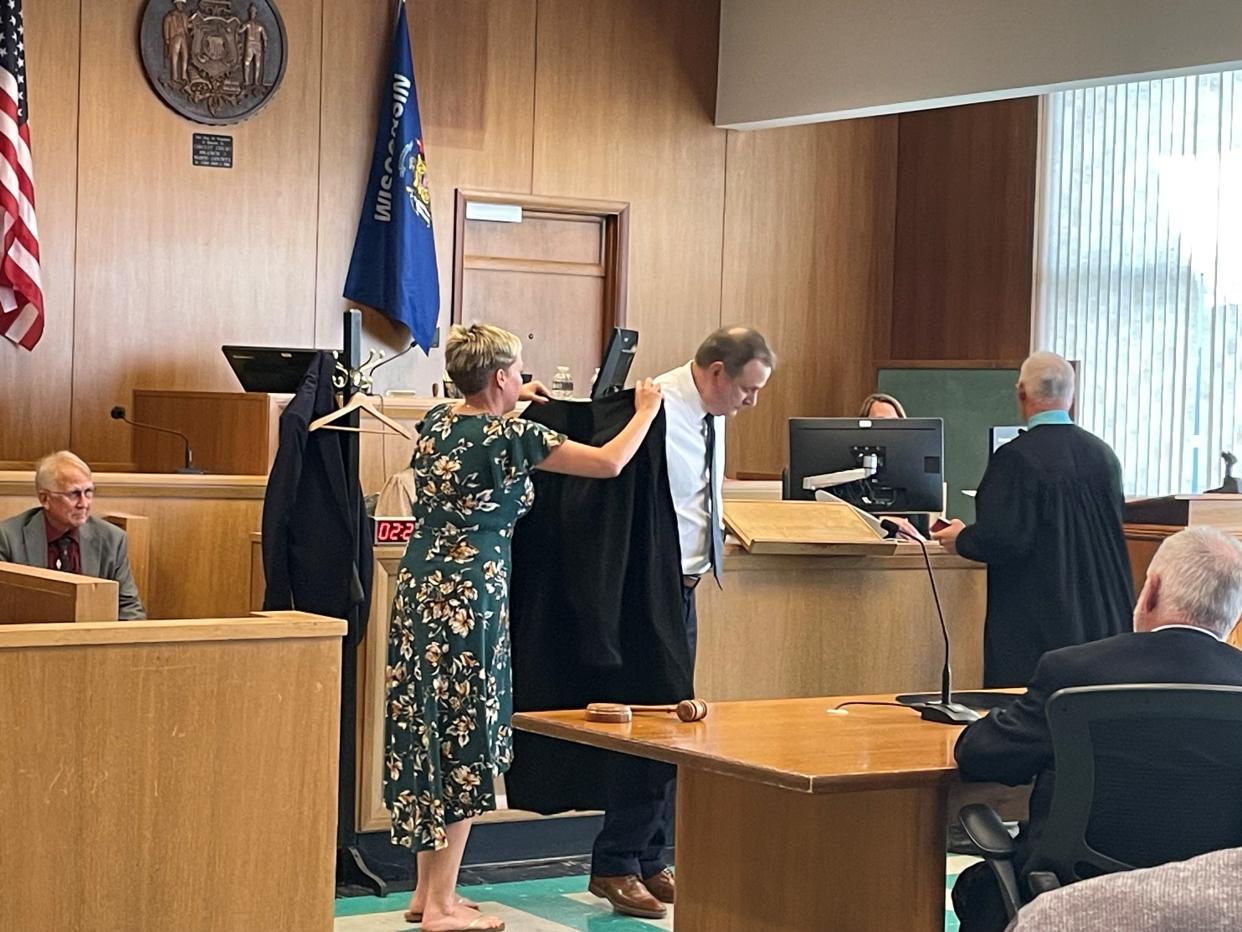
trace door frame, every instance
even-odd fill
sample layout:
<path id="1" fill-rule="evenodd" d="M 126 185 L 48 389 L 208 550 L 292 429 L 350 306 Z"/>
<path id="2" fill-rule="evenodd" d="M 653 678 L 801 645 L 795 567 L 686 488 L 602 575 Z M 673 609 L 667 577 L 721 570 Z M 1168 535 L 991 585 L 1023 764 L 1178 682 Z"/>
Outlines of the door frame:
<path id="1" fill-rule="evenodd" d="M 455 193 L 453 244 L 453 282 L 450 323 L 461 324 L 462 318 L 464 270 L 468 268 L 530 272 L 545 270 L 551 261 L 468 256 L 463 252 L 467 202 L 473 202 L 521 206 L 524 216 L 528 213 L 546 217 L 587 217 L 600 220 L 603 226 L 600 262 L 596 265 L 555 263 L 560 272 L 573 271 L 569 266 L 576 265 L 580 274 L 598 275 L 602 267 L 604 283 L 603 351 L 614 327 L 624 327 L 627 313 L 628 250 L 629 244 L 629 203 L 624 202 L 497 192 L 458 188 Z"/>

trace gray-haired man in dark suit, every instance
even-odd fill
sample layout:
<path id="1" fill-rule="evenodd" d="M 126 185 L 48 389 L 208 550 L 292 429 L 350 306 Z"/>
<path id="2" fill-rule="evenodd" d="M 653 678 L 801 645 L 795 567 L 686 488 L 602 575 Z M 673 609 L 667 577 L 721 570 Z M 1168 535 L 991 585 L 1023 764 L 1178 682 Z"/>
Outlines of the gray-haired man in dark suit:
<path id="1" fill-rule="evenodd" d="M 0 561 L 77 573 L 117 581 L 119 590 L 118 619 L 123 620 L 145 619 L 146 615 L 129 564 L 126 535 L 123 531 L 90 515 L 94 489 L 90 467 L 77 456 L 67 451 L 60 451 L 43 458 L 36 467 L 36 489 L 40 505 L 0 522 Z"/>

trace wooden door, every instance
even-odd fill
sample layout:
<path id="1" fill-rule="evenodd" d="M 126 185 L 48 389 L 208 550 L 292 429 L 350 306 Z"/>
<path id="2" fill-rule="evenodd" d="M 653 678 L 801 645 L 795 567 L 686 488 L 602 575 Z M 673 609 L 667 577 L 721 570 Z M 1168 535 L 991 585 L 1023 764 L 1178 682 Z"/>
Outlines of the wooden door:
<path id="1" fill-rule="evenodd" d="M 482 322 L 504 327 L 522 337 L 524 370 L 549 385 L 557 366 L 568 366 L 574 378 L 576 396 L 586 397 L 612 327 L 624 325 L 627 204 L 462 191 L 457 191 L 452 322 L 468 324 Z M 501 205 L 512 220 L 486 219 L 474 216 L 466 209 L 470 204 Z"/>

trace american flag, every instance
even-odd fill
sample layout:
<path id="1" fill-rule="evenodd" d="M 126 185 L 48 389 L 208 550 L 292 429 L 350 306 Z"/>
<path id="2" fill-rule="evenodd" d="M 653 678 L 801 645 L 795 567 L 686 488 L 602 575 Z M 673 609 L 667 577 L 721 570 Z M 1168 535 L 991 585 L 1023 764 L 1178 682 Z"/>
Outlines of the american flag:
<path id="1" fill-rule="evenodd" d="M 0 40 L 3 44 L 0 50 L 0 219 L 3 231 L 2 252 L 0 256 L 0 332 L 26 350 L 34 349 L 43 332 L 43 299 L 29 130 L 27 125 L 28 107 L 21 0 L 0 0 Z"/>

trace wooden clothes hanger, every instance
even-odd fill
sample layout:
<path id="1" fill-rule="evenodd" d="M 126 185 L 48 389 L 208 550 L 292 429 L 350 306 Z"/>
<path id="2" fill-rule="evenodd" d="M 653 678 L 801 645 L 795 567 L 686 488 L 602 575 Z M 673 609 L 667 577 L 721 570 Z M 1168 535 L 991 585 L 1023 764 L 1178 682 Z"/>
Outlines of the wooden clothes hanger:
<path id="1" fill-rule="evenodd" d="M 413 440 L 412 436 L 406 428 L 386 415 L 376 407 L 369 396 L 362 392 L 353 394 L 350 400 L 335 411 L 311 422 L 308 429 L 312 432 L 322 428 L 326 429 L 360 433 L 383 434 L 396 433 L 408 440 Z M 368 414 L 390 429 L 388 430 L 338 425 L 332 423 L 354 411 Z"/>

